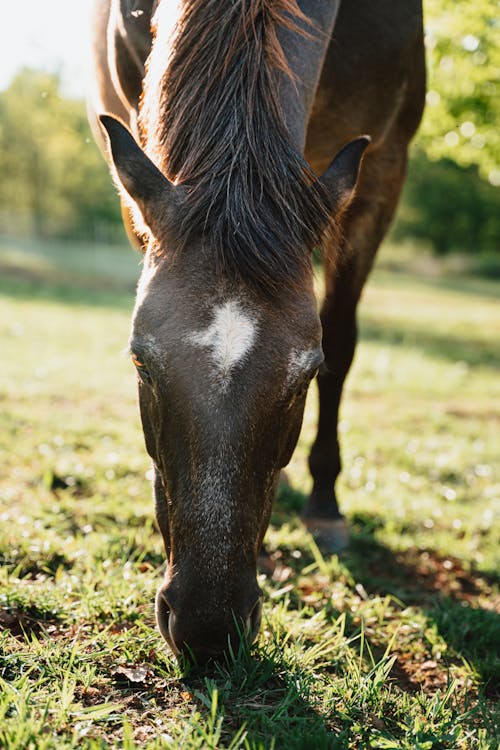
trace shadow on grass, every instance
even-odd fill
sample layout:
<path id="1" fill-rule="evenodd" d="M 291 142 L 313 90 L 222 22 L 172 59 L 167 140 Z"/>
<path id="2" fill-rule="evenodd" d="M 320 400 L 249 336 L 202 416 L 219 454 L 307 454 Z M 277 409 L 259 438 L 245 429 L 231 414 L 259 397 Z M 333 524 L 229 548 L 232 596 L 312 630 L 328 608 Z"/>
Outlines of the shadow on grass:
<path id="1" fill-rule="evenodd" d="M 261 654 L 253 655 L 246 651 L 231 659 L 224 665 L 207 667 L 206 671 L 187 675 L 182 681 L 191 693 L 199 711 L 206 718 L 214 704 L 214 692 L 218 691 L 216 700 L 225 719 L 224 729 L 232 733 L 245 724 L 247 748 L 267 747 L 271 737 L 275 748 L 286 748 L 290 750 L 333 750 L 347 747 L 350 730 L 343 719 L 332 714 L 329 721 L 314 709 L 308 697 L 313 677 L 296 667 L 291 667 L 278 658 Z"/>
<path id="2" fill-rule="evenodd" d="M 108 279 L 65 277 L 63 273 L 58 277 L 48 280 L 45 275 L 29 270 L 22 272 L 18 270 L 14 273 L 4 273 L 0 266 L 0 295 L 18 300 L 41 301 L 74 306 L 116 308 L 131 311 L 134 303 L 135 283 L 115 283 Z"/>
<path id="3" fill-rule="evenodd" d="M 407 284 L 430 288 L 440 291 L 456 293 L 468 297 L 480 297 L 485 299 L 498 300 L 499 296 L 499 276 L 494 276 L 487 272 L 483 274 L 468 270 L 452 273 L 443 271 L 436 275 L 420 271 L 419 269 L 410 269 L 402 262 L 393 262 L 380 256 L 373 273 L 375 279 L 382 284 L 388 281 L 391 285 L 398 281 L 401 286 Z"/>
<path id="4" fill-rule="evenodd" d="M 40 637 L 45 636 L 47 627 L 60 623 L 60 619 L 58 614 L 48 610 L 44 610 L 33 604 L 23 604 L 16 602 L 9 606 L 4 606 L 0 607 L 0 630 L 9 631 L 10 634 L 21 641 L 29 641 L 33 636 Z"/>
<path id="5" fill-rule="evenodd" d="M 397 553 L 379 541 L 376 534 L 386 523 L 380 515 L 358 514 L 348 520 L 350 528 L 350 546 L 341 556 L 342 562 L 356 583 L 360 584 L 369 596 L 391 595 L 405 605 L 420 608 L 448 645 L 450 654 L 459 659 L 464 658 L 477 673 L 488 695 L 493 697 L 500 695 L 500 658 L 498 648 L 500 641 L 500 615 L 496 612 L 491 590 L 500 584 L 500 576 L 497 571 L 478 572 L 459 559 L 441 555 L 435 550 L 412 547 Z M 286 486 L 278 494 L 272 522 L 278 525 L 301 511 L 306 501 L 305 495 Z M 314 560 L 300 559 L 301 568 Z M 487 600 L 492 608 L 480 606 Z"/>
<path id="6" fill-rule="evenodd" d="M 362 340 L 393 346 L 402 346 L 419 350 L 425 355 L 454 362 L 460 361 L 472 366 L 481 365 L 491 367 L 500 367 L 500 356 L 497 342 L 492 339 L 488 341 L 463 337 L 453 333 L 442 333 L 433 331 L 427 327 L 423 327 L 399 325 L 395 322 L 379 322 L 363 317 L 360 328 L 360 336 Z"/>
<path id="7" fill-rule="evenodd" d="M 500 683 L 500 661 L 498 647 L 500 640 L 500 617 L 494 609 L 486 609 L 479 605 L 479 597 L 486 598 L 493 587 L 499 583 L 500 577 L 496 572 L 479 573 L 468 569 L 463 562 L 450 556 L 444 557 L 433 550 L 423 550 L 412 547 L 401 552 L 394 552 L 376 538 L 376 530 L 385 524 L 382 517 L 358 514 L 351 521 L 351 543 L 348 551 L 343 554 L 343 562 L 357 582 L 361 583 L 368 595 L 393 595 L 405 605 L 418 606 L 430 621 L 434 623 L 453 655 L 466 660 L 478 674 L 487 693 L 492 696 L 498 694 Z"/>
<path id="8" fill-rule="evenodd" d="M 17 578 L 32 580 L 36 580 L 41 575 L 53 578 L 60 569 L 70 570 L 73 565 L 73 561 L 67 558 L 65 554 L 52 550 L 48 552 L 39 553 L 23 550 L 22 552 L 15 548 L 4 553 L 0 553 L 0 566 L 5 570 L 15 574 Z"/>
<path id="9" fill-rule="evenodd" d="M 140 691 L 143 705 L 139 702 L 136 708 L 143 709 L 153 699 L 156 706 L 167 715 L 178 711 L 189 712 L 191 717 L 185 719 L 184 740 L 189 747 L 233 747 L 236 738 L 244 732 L 246 736 L 244 747 L 261 750 L 265 747 L 285 748 L 289 750 L 344 750 L 348 745 L 350 721 L 334 712 L 327 718 L 315 709 L 309 696 L 315 677 L 294 665 L 287 663 L 279 646 L 273 643 L 265 652 L 255 653 L 242 644 L 237 654 L 227 655 L 223 662 L 209 662 L 204 668 L 196 667 L 185 660 L 174 677 L 169 665 L 165 671 L 152 669 L 147 681 L 147 693 L 143 682 L 133 686 L 129 678 L 134 668 L 114 670 L 115 685 L 120 693 L 120 701 L 130 706 L 134 693 Z M 202 738 L 203 744 L 195 744 Z"/>
<path id="10" fill-rule="evenodd" d="M 438 290 L 449 291 L 459 293 L 468 296 L 480 297 L 497 301 L 499 297 L 498 278 L 494 279 L 487 272 L 482 276 L 478 273 L 474 275 L 472 270 L 471 275 L 467 275 L 451 277 L 442 276 L 435 278 L 427 276 L 420 279 L 421 283 Z"/>

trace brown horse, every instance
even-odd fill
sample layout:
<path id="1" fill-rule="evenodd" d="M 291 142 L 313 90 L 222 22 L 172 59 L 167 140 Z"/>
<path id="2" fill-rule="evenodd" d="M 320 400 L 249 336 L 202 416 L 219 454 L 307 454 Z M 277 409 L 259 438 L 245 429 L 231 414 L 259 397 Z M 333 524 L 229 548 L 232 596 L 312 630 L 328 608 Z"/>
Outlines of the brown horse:
<path id="1" fill-rule="evenodd" d="M 144 249 L 144 265 L 132 324 L 131 354 L 138 373 L 140 407 L 146 445 L 154 464 L 156 513 L 167 553 L 167 573 L 156 599 L 158 626 L 175 653 L 188 649 L 200 660 L 219 654 L 243 632 L 252 641 L 260 625 L 261 594 L 256 581 L 256 561 L 268 522 L 280 468 L 288 464 L 299 434 L 307 389 L 317 372 L 320 397 L 319 430 L 309 458 L 314 487 L 304 512 L 305 523 L 330 550 L 346 544 L 346 526 L 338 509 L 334 486 L 341 467 L 337 431 L 339 402 L 356 344 L 356 306 L 378 247 L 393 215 L 404 179 L 408 144 L 420 121 L 424 100 L 425 78 L 421 0 L 180 0 L 95 0 L 93 45 L 95 81 L 89 113 L 98 142 L 105 148 L 105 131 L 129 233 Z M 326 293 L 320 316 L 313 296 L 312 249 L 321 244 L 325 260 Z"/>

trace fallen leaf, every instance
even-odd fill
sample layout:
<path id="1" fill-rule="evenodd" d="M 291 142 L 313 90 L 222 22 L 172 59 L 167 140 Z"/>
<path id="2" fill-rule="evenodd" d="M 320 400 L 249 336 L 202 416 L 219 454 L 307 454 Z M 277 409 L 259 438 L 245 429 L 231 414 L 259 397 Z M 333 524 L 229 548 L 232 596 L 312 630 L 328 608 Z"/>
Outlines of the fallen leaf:
<path id="1" fill-rule="evenodd" d="M 123 675 L 131 682 L 136 684 L 143 683 L 147 680 L 154 677 L 154 671 L 147 665 L 139 665 L 135 666 L 119 666 L 111 670 L 112 675 Z"/>
<path id="2" fill-rule="evenodd" d="M 428 660 L 423 662 L 420 666 L 421 669 L 424 670 L 434 669 L 438 666 L 436 661 L 432 660 Z"/>
<path id="3" fill-rule="evenodd" d="M 283 583 L 287 581 L 293 573 L 292 567 L 278 565 L 275 569 L 272 575 L 272 580 L 276 582 Z"/>

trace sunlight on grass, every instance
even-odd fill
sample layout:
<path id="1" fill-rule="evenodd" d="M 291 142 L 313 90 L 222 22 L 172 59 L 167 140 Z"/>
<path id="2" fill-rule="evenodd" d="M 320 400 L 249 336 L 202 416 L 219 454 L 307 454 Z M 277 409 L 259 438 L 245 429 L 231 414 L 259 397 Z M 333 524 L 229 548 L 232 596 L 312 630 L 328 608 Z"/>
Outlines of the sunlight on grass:
<path id="1" fill-rule="evenodd" d="M 418 278 L 385 270 L 375 273 L 362 302 L 360 347 L 346 388 L 341 425 L 344 465 L 338 492 L 351 529 L 351 547 L 342 557 L 323 557 L 297 516 L 310 486 L 306 458 L 315 427 L 315 393 L 311 393 L 298 448 L 289 468 L 293 488 L 280 492 L 266 540 L 267 561 L 258 574 L 265 596 L 262 632 L 251 653 L 244 649 L 207 674 L 180 671 L 155 628 L 152 600 L 162 572 L 163 548 L 153 520 L 148 461 L 141 434 L 132 366 L 122 353 L 126 346 L 138 260 L 127 251 L 109 250 L 85 277 L 86 248 L 40 248 L 9 247 L 1 262 L 10 269 L 0 280 L 0 333 L 2 340 L 0 453 L 0 747 L 12 750 L 66 748 L 287 748 L 375 748 L 477 750 L 495 747 L 495 706 L 499 681 L 498 523 L 500 484 L 499 284 Z"/>

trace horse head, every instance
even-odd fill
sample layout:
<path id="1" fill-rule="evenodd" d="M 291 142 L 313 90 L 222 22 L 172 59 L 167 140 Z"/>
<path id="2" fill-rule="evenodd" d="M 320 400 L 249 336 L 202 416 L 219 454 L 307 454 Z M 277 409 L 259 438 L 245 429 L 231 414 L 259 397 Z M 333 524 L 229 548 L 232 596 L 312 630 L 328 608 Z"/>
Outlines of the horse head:
<path id="1" fill-rule="evenodd" d="M 310 246 L 298 249 L 305 256 L 300 278 L 271 294 L 237 275 L 227 273 L 215 263 L 209 227 L 191 235 L 187 245 L 178 234 L 190 199 L 191 186 L 171 183 L 153 163 L 122 124 L 110 116 L 102 116 L 120 188 L 138 209 L 147 230 L 144 266 L 138 289 L 130 342 L 132 360 L 137 369 L 140 409 L 147 450 L 153 461 L 156 512 L 167 555 L 167 573 L 156 597 L 157 620 L 161 633 L 176 654 L 187 649 L 200 661 L 223 652 L 230 642 L 234 647 L 241 633 L 251 642 L 259 631 L 262 595 L 256 580 L 257 557 L 268 524 L 279 471 L 289 462 L 299 435 L 308 386 L 323 362 L 321 326 L 314 296 Z M 333 214 L 346 206 L 356 181 L 360 160 L 369 139 L 362 137 L 344 147 L 320 181 L 308 189 L 321 189 Z"/>

